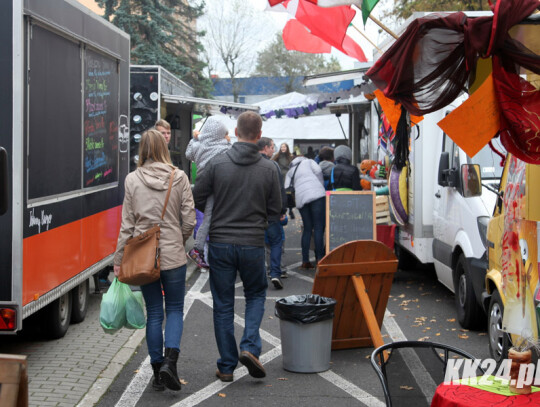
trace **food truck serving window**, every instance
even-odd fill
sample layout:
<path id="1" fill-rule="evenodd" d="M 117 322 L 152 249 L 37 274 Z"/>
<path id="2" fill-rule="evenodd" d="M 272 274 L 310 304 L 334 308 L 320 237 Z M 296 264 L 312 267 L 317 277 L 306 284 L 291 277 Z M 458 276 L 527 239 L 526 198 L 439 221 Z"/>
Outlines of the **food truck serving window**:
<path id="1" fill-rule="evenodd" d="M 68 196 L 73 193 L 82 194 L 116 182 L 118 178 L 119 75 L 116 59 L 95 51 L 82 44 L 70 40 L 39 25 L 33 25 L 31 38 L 28 44 L 30 48 L 28 67 L 29 114 L 27 139 L 28 195 L 29 203 L 59 196 Z"/>

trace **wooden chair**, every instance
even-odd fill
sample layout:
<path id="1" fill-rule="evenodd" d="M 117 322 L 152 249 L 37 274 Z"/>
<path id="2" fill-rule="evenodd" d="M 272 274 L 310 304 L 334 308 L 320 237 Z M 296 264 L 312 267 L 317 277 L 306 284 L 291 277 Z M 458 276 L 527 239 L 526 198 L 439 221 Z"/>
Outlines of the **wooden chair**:
<path id="1" fill-rule="evenodd" d="M 373 346 L 377 347 L 384 344 L 380 331 L 393 279 L 393 275 L 397 269 L 397 259 L 392 250 L 380 242 L 373 240 L 359 240 L 346 243 L 329 252 L 318 264 L 318 268 L 315 278 L 312 293 L 336 299 L 335 315 L 333 323 L 332 349 L 342 349 Z"/>
<path id="2" fill-rule="evenodd" d="M 401 406 L 430 406 L 433 396 L 438 385 L 444 381 L 448 360 L 456 360 L 456 358 L 476 360 L 472 355 L 458 348 L 448 345 L 438 343 L 419 341 L 400 341 L 381 346 L 374 350 L 371 356 L 371 364 L 382 384 L 386 405 L 390 407 L 394 404 Z M 484 370 L 479 366 L 473 372 L 475 377 L 484 374 Z M 457 377 L 463 378 L 463 363 L 457 372 Z"/>

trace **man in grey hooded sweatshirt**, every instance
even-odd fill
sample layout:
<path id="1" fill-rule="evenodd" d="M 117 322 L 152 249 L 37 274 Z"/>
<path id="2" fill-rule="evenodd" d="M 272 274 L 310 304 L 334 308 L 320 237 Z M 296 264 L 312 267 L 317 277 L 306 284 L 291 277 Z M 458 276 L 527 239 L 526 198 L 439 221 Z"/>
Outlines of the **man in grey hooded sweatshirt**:
<path id="1" fill-rule="evenodd" d="M 213 194 L 214 206 L 209 234 L 210 286 L 213 298 L 214 330 L 220 357 L 217 362 L 216 376 L 223 381 L 232 381 L 234 371 L 239 361 L 246 366 L 251 376 L 259 378 L 266 376 L 265 369 L 258 359 L 262 349 L 262 345 L 259 330 L 263 315 L 266 297 L 267 281 L 264 263 L 264 234 L 270 217 L 279 216 L 281 208 L 281 197 L 279 177 L 273 163 L 262 157 L 256 144 L 261 135 L 262 121 L 259 115 L 253 112 L 244 112 L 238 118 L 235 132 L 238 140 L 229 151 L 214 157 L 198 179 L 193 192 L 197 208 L 204 208 L 207 198 Z M 234 333 L 234 319 L 235 283 L 238 272 L 243 283 L 245 299 L 245 327 L 241 342 L 239 355 Z"/>

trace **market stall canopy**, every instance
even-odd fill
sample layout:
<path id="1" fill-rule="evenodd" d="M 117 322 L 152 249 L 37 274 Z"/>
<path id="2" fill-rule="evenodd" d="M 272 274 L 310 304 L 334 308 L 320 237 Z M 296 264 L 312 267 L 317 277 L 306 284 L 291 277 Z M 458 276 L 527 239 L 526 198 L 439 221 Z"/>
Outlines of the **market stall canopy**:
<path id="1" fill-rule="evenodd" d="M 277 147 L 284 142 L 288 144 L 291 150 L 295 140 L 326 140 L 330 143 L 334 140 L 342 140 L 346 139 L 349 132 L 349 120 L 347 114 L 343 114 L 339 118 L 332 114 L 321 115 L 300 117 L 296 119 L 292 118 L 277 119 L 275 118 L 263 121 L 262 136 L 272 138 Z M 229 135 L 234 135 L 234 130 L 236 127 L 236 120 L 224 115 L 217 115 L 216 117 L 225 124 L 229 131 Z M 340 125 L 340 121 L 343 127 L 343 131 Z"/>
<path id="2" fill-rule="evenodd" d="M 176 103 L 193 105 L 193 109 L 194 113 L 200 113 L 208 115 L 224 114 L 231 115 L 236 117 L 240 114 L 246 111 L 252 111 L 259 112 L 260 107 L 256 105 L 246 105 L 248 104 L 230 102 L 219 100 L 199 98 L 190 96 L 174 95 L 163 94 L 163 100 L 167 103 Z"/>

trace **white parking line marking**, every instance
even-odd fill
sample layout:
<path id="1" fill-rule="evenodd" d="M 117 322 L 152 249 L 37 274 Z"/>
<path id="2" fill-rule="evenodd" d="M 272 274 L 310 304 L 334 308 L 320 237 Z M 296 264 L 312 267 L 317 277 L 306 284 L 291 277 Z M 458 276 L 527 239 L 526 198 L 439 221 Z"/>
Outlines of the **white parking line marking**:
<path id="1" fill-rule="evenodd" d="M 117 407 L 128 407 L 135 406 L 141 397 L 153 376 L 153 372 L 150 363 L 150 358 L 148 355 L 138 368 L 138 372 L 131 381 L 116 404 Z M 184 302 L 184 321 L 199 292 L 206 283 L 208 279 L 208 273 L 201 273 L 195 283 L 186 294 Z"/>
<path id="2" fill-rule="evenodd" d="M 131 381 L 116 404 L 117 407 L 131 407 L 137 404 L 152 377 L 149 356 L 139 366 L 139 371 Z M 319 373 L 319 376 L 346 392 L 368 407 L 381 407 L 385 405 L 375 397 L 331 371 Z M 210 292 L 201 293 L 202 289 L 208 280 L 208 273 L 201 273 L 192 288 L 186 293 L 184 312 L 184 320 L 195 300 L 199 300 L 212 308 L 213 304 Z M 183 400 L 175 404 L 174 407 L 195 406 L 233 383 L 225 383 L 217 380 Z M 260 361 L 265 364 L 273 360 L 281 355 L 281 340 L 261 328 L 261 338 L 275 347 L 261 356 Z M 384 325 L 393 340 L 406 340 L 405 336 L 387 309 L 385 316 Z M 302 263 L 298 262 L 287 267 L 288 274 L 312 283 L 314 278 L 292 271 Z M 234 376 L 236 381 L 249 374 L 244 366 L 235 370 Z M 235 314 L 235 323 L 243 327 L 245 323 L 244 319 Z M 415 353 L 410 362 L 413 368 L 418 367 L 419 360 L 414 361 L 414 356 L 418 359 Z M 423 377 L 411 369 L 412 373 L 424 383 Z M 242 282 L 235 285 L 241 288 Z M 430 385 L 426 383 L 427 388 Z M 266 297 L 270 299 L 274 297 Z"/>
<path id="3" fill-rule="evenodd" d="M 364 404 L 369 407 L 384 407 L 386 403 L 380 402 L 377 398 L 366 392 L 350 382 L 330 370 L 326 371 L 317 374 L 349 394 Z"/>

